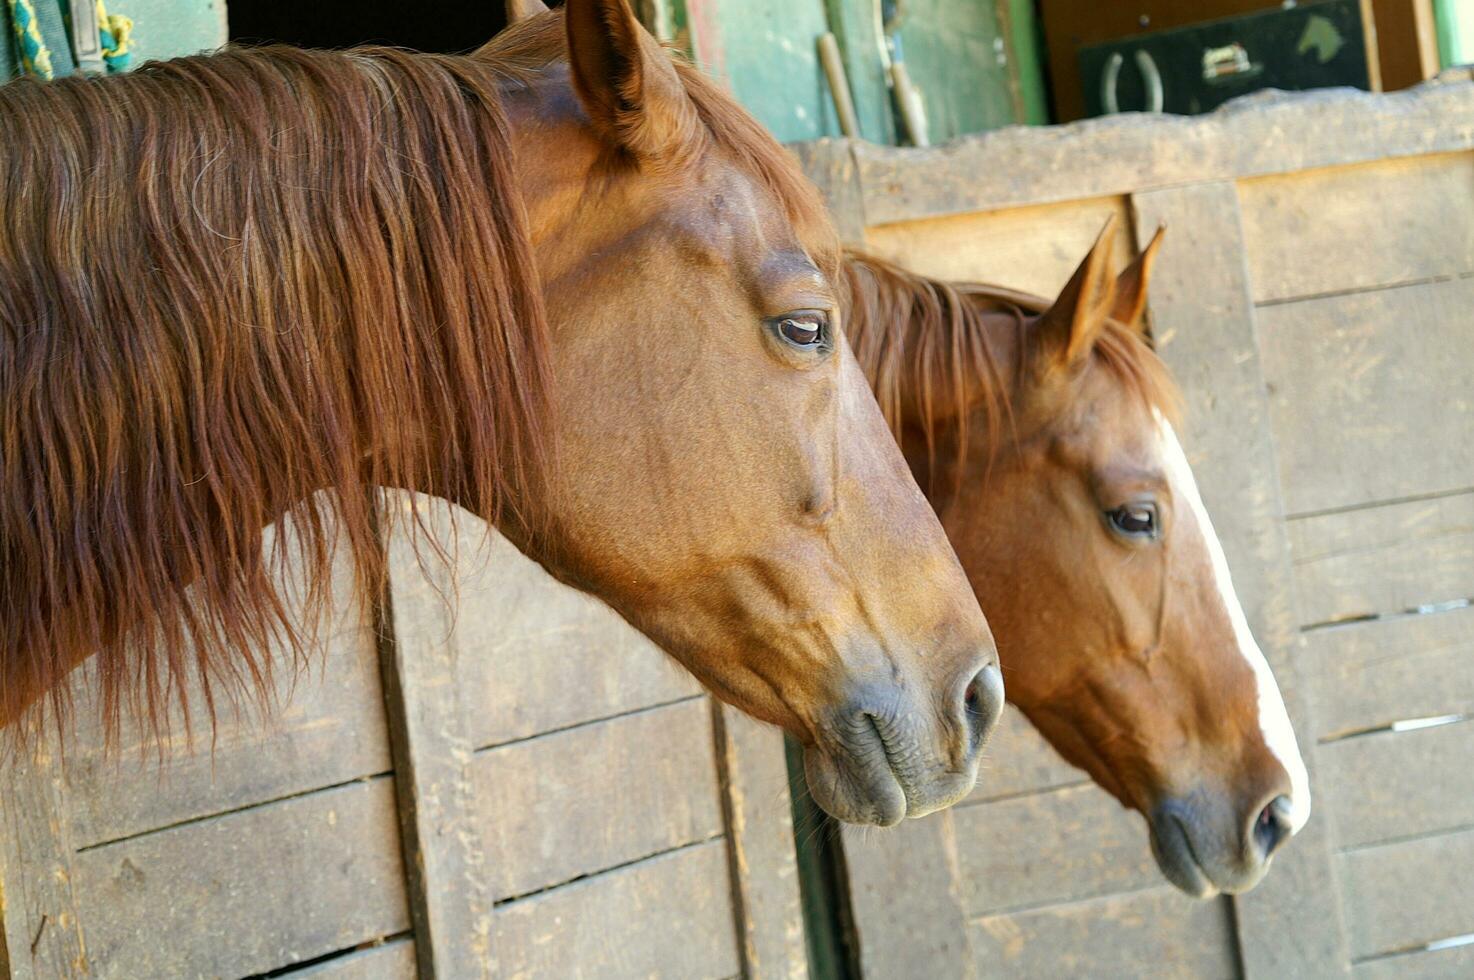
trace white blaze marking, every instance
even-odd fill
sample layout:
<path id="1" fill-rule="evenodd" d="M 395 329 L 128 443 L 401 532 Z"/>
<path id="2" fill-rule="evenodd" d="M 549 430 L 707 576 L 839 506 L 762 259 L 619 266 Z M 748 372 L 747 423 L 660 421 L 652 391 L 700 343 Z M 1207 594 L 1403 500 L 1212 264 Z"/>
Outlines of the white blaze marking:
<path id="1" fill-rule="evenodd" d="M 1251 631 L 1241 604 L 1232 585 L 1230 573 L 1222 547 L 1203 504 L 1192 472 L 1180 443 L 1169 421 L 1154 409 L 1164 456 L 1175 497 L 1186 502 L 1194 515 L 1206 541 L 1217 586 L 1233 626 L 1240 652 L 1252 669 L 1257 680 L 1259 720 L 1266 744 L 1288 773 L 1291 784 L 1291 826 L 1295 833 L 1302 828 L 1310 814 L 1310 794 L 1306 769 L 1279 689 L 1270 667 Z"/>

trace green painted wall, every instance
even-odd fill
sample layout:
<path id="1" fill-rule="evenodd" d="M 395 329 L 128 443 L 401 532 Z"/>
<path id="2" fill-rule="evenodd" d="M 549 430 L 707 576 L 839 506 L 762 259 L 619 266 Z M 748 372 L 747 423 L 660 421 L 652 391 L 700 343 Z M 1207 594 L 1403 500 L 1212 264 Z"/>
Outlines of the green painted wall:
<path id="1" fill-rule="evenodd" d="M 913 82 L 923 91 L 930 141 L 937 143 L 959 135 L 1001 127 L 1017 121 L 1008 68 L 1008 44 L 997 17 L 993 0 L 912 0 L 904 5 L 907 12 L 901 28 L 902 52 Z"/>
<path id="2" fill-rule="evenodd" d="M 738 3 L 727 1 L 716 4 L 716 23 L 725 62 L 719 68 L 737 98 L 783 141 L 804 140 L 838 134 L 838 126 L 817 50 L 817 38 L 828 30 L 824 0 L 744 0 Z"/>
<path id="3" fill-rule="evenodd" d="M 832 30 L 840 44 L 863 138 L 880 143 L 895 143 L 897 127 L 882 51 L 879 0 L 641 0 L 645 20 L 661 24 L 679 39 L 692 40 L 685 32 L 688 21 L 704 35 L 691 45 L 703 67 L 725 79 L 737 97 L 783 141 L 839 135 L 830 92 L 817 55 L 817 38 Z M 907 0 L 900 45 L 911 77 L 922 91 L 932 142 L 1019 122 L 1048 122 L 1038 29 L 1033 0 Z"/>
<path id="4" fill-rule="evenodd" d="M 134 22 L 133 48 L 135 65 L 145 60 L 167 58 L 216 48 L 226 41 L 225 0 L 109 0 L 108 12 L 129 16 Z M 7 16 L 0 6 L 0 20 L 4 21 L 5 43 L 0 45 L 0 77 L 9 77 L 14 71 L 13 43 Z"/>

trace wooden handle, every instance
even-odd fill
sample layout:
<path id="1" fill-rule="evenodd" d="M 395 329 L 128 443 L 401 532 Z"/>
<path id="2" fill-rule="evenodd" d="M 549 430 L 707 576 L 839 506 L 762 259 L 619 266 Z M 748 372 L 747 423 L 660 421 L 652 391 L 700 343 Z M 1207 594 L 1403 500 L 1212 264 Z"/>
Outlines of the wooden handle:
<path id="1" fill-rule="evenodd" d="M 834 34 L 830 32 L 820 36 L 818 40 L 819 56 L 829 84 L 842 134 L 847 137 L 855 138 L 859 136 L 858 120 L 839 46 Z"/>

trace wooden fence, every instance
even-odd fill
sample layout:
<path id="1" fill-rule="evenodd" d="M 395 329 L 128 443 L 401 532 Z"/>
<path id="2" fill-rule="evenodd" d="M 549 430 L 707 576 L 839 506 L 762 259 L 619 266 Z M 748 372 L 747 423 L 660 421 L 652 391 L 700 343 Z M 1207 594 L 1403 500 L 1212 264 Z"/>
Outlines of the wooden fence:
<path id="1" fill-rule="evenodd" d="M 1468 976 L 1474 965 L 1474 475 L 1474 84 L 1454 76 L 1411 92 L 1381 97 L 1339 92 L 1251 98 L 1208 117 L 1124 117 L 1053 129 L 1012 129 L 926 151 L 821 142 L 800 148 L 808 169 L 827 194 L 845 237 L 921 272 L 1056 293 L 1110 213 L 1122 216 L 1122 235 L 1142 247 L 1160 222 L 1170 229 L 1151 286 L 1150 319 L 1159 348 L 1186 391 L 1188 452 L 1227 551 L 1241 598 L 1282 684 L 1312 769 L 1313 819 L 1254 893 L 1199 904 L 1166 885 L 1149 854 L 1145 825 L 1059 758 L 1011 711 L 974 795 L 954 810 L 885 833 L 847 831 L 842 845 L 860 964 L 867 976 Z"/>
<path id="2" fill-rule="evenodd" d="M 1259 889 L 1242 898 L 1193 903 L 1164 884 L 1148 854 L 1144 829 L 1010 713 L 972 797 L 957 809 L 886 832 L 846 832 L 838 891 L 866 976 L 1454 976 L 1474 969 L 1474 810 L 1474 298 L 1474 85 L 1463 79 L 1387 97 L 1331 93 L 1254 101 L 1197 119 L 1119 118 L 1054 129 L 1010 130 L 923 152 L 826 142 L 798 148 L 849 238 L 920 270 L 1052 292 L 1078 261 L 1108 213 L 1124 215 L 1123 237 L 1171 226 L 1152 287 L 1152 328 L 1188 397 L 1187 445 L 1252 622 L 1278 672 L 1312 769 L 1316 812 Z M 108 758 L 95 727 L 0 768 L 0 976 L 149 977 L 802 976 L 805 940 L 781 738 L 720 707 L 605 607 L 556 584 L 495 536 L 480 556 L 476 523 L 436 505 L 436 534 L 461 548 L 459 601 L 447 603 L 448 573 L 392 540 L 392 591 L 385 609 L 340 608 L 319 627 L 326 654 L 289 690 L 270 726 L 225 714 L 217 738 L 176 736 L 163 770 L 138 754 L 138 731 Z"/>
<path id="3" fill-rule="evenodd" d="M 390 607 L 367 617 L 346 602 L 320 630 L 326 656 L 282 698 L 273 724 L 226 715 L 213 747 L 207 730 L 191 745 L 179 734 L 164 769 L 138 755 L 139 732 L 126 732 L 120 754 L 103 755 L 99 730 L 86 726 L 61 759 L 53 741 L 26 762 L 0 768 L 0 882 L 5 923 L 0 958 L 10 977 L 244 977 L 264 974 L 330 978 L 800 975 L 805 957 L 782 739 L 776 733 L 714 704 L 691 679 L 601 604 L 558 584 L 496 536 L 490 556 L 475 555 L 484 527 L 463 513 L 453 530 L 447 507 L 430 503 L 442 540 L 462 548 L 458 604 L 450 604 L 446 569 L 417 561 L 403 536 L 393 539 Z"/>

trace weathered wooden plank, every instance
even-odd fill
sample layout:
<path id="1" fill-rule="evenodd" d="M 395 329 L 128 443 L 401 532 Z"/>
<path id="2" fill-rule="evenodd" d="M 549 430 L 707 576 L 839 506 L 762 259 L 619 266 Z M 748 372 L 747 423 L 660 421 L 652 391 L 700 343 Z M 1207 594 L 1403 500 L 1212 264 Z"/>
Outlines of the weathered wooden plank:
<path id="1" fill-rule="evenodd" d="M 1403 720 L 1474 711 L 1474 606 L 1449 610 L 1345 625 L 1308 632 L 1301 657 L 1318 738 L 1335 737 Z"/>
<path id="2" fill-rule="evenodd" d="M 1335 819 L 1338 844 L 1345 848 L 1474 825 L 1474 720 L 1423 729 L 1370 734 L 1324 745 L 1319 751 L 1324 799 Z M 1437 685 L 1440 678 L 1430 675 L 1428 684 Z M 1463 669 L 1474 673 L 1474 660 Z M 1462 706 L 1474 713 L 1474 702 Z"/>
<path id="3" fill-rule="evenodd" d="M 384 772 L 391 769 L 376 649 L 370 628 L 366 626 L 335 636 L 322 660 L 294 679 L 292 664 L 279 663 L 276 706 L 264 717 L 250 710 L 221 713 L 214 734 L 196 729 L 190 738 L 177 721 L 161 746 L 138 724 L 126 721 L 118 749 L 104 751 L 97 712 L 81 708 L 75 752 L 69 744 L 66 777 L 75 844 L 80 848 L 121 839 L 150 830 Z"/>
<path id="4" fill-rule="evenodd" d="M 1001 720 L 985 749 L 976 786 L 965 802 L 969 804 L 1088 782 L 1087 774 L 1064 761 L 1059 755 L 1016 708 L 1009 704 L 1004 710 Z"/>
<path id="5" fill-rule="evenodd" d="M 916 221 L 870 228 L 866 233 L 865 249 L 916 272 L 951 280 L 974 280 L 995 283 L 1052 297 L 1056 295 L 1082 261 L 1109 216 L 1125 217 L 1124 198 L 1106 197 L 1071 202 Z M 1128 221 L 1119 221 L 1113 260 L 1123 267 L 1133 254 Z"/>
<path id="6" fill-rule="evenodd" d="M 5 733 L 4 751 L 0 753 L 0 928 L 0 965 L 6 966 L 4 976 L 18 980 L 48 980 L 85 974 L 89 968 L 77 903 L 68 804 L 62 770 L 63 762 L 48 728 L 31 733 L 32 744 L 23 748 L 14 741 L 16 733 Z"/>
<path id="7" fill-rule="evenodd" d="M 1452 980 L 1474 976 L 1474 943 L 1445 949 L 1424 951 L 1369 960 L 1354 964 L 1352 974 L 1359 980 Z"/>
<path id="8" fill-rule="evenodd" d="M 844 825 L 841 837 L 849 894 L 861 969 L 867 977 L 960 977 L 966 975 L 972 957 L 963 896 L 964 886 L 954 824 L 955 808 L 882 830 Z"/>
<path id="9" fill-rule="evenodd" d="M 1013 908 L 1068 902 L 1153 886 L 1162 878 L 1150 851 L 1146 823 L 1092 783 L 974 806 L 958 807 L 954 817 L 963 884 L 964 907 L 971 918 Z"/>
<path id="10" fill-rule="evenodd" d="M 75 860 L 75 891 L 94 977 L 237 976 L 271 970 L 409 929 L 392 780 L 378 778 L 169 829 L 79 853 Z"/>
<path id="11" fill-rule="evenodd" d="M 487 852 L 487 875 L 492 896 L 500 901 L 721 834 L 722 820 L 708 703 L 701 697 L 679 703 L 502 746 L 478 754 L 473 763 L 478 819 Z"/>
<path id="12" fill-rule="evenodd" d="M 1226 899 L 1203 903 L 1185 897 L 1167 885 L 1149 890 L 975 920 L 969 925 L 975 975 L 986 977 L 1178 977 L 1204 980 L 1239 977 L 1230 911 Z"/>
<path id="13" fill-rule="evenodd" d="M 865 237 L 865 219 L 858 176 L 848 140 L 822 139 L 789 144 L 805 173 L 822 195 L 836 230 L 843 242 L 853 245 L 863 244 Z"/>
<path id="14" fill-rule="evenodd" d="M 94 698 L 96 686 L 80 671 L 75 685 L 78 701 L 74 734 L 68 738 L 66 774 L 74 844 L 77 849 L 387 771 L 391 768 L 373 623 L 356 596 L 351 564 L 345 553 L 334 565 L 330 587 L 336 603 L 307 631 L 315 644 L 310 665 L 301 671 L 282 650 L 273 653 L 274 694 L 266 712 L 250 706 L 221 705 L 215 729 L 199 714 L 204 705 L 197 682 L 189 686 L 192 728 L 175 705 L 161 743 L 149 725 L 126 716 L 115 748 L 106 752 L 101 717 Z"/>
<path id="15" fill-rule="evenodd" d="M 1193 117 L 1124 115 L 1053 127 L 1012 127 L 926 149 L 884 147 L 861 142 L 853 143 L 867 222 L 874 225 L 1026 205 L 1167 189 L 1196 182 L 1238 179 L 1405 156 L 1464 151 L 1474 147 L 1474 101 L 1467 75 L 1458 80 L 1380 96 L 1335 89 L 1293 94 L 1265 93 L 1235 102 L 1211 114 Z"/>
<path id="16" fill-rule="evenodd" d="M 1417 947 L 1427 942 L 1474 933 L 1474 878 L 1468 871 L 1474 864 L 1474 829 L 1456 833 L 1422 838 L 1353 851 L 1343 855 L 1343 883 L 1353 955 L 1363 957 Z"/>
<path id="17" fill-rule="evenodd" d="M 1290 553 L 1261 354 L 1262 337 L 1250 294 L 1238 197 L 1234 185 L 1224 182 L 1165 189 L 1133 196 L 1136 232 L 1143 240 L 1162 224 L 1170 227 L 1151 282 L 1149 315 L 1159 351 L 1181 385 L 1186 409 L 1185 448 L 1223 547 L 1249 623 L 1273 669 L 1301 741 L 1314 790 L 1317 780 L 1301 674 L 1294 656 L 1297 641 Z M 1252 892 L 1234 899 L 1242 964 L 1248 976 L 1333 975 L 1345 972 L 1348 959 L 1325 818 L 1314 818 L 1276 859 L 1273 871 Z"/>
<path id="18" fill-rule="evenodd" d="M 807 978 L 808 968 L 783 733 L 716 701 L 710 701 L 722 794 L 731 876 L 734 886 L 743 975 L 752 978 Z"/>
<path id="19" fill-rule="evenodd" d="M 394 762 L 401 836 L 419 975 L 422 979 L 490 977 L 494 953 L 490 946 L 491 910 L 472 773 L 473 745 L 467 729 L 467 710 L 462 701 L 462 673 L 452 611 L 443 598 L 454 593 L 453 569 L 446 564 L 417 560 L 408 534 L 398 533 L 388 543 L 390 578 L 380 615 L 381 668 Z M 384 494 L 384 506 L 408 509 L 412 501 L 406 494 Z"/>
<path id="20" fill-rule="evenodd" d="M 728 977 L 740 972 L 724 841 L 716 840 L 657 856 L 623 868 L 499 907 L 494 921 L 500 976 L 512 980 L 525 978 Z"/>
<path id="21" fill-rule="evenodd" d="M 415 942 L 406 938 L 368 947 L 289 974 L 292 980 L 417 980 Z"/>
<path id="22" fill-rule="evenodd" d="M 699 683 L 601 602 L 560 584 L 477 518 L 440 501 L 422 501 L 427 523 L 458 557 L 455 615 L 450 625 L 460 664 L 463 704 L 476 706 L 466 719 L 473 744 L 480 748 L 612 716 L 700 693 Z"/>
<path id="23" fill-rule="evenodd" d="M 1439 603 L 1474 597 L 1474 492 L 1294 519 L 1288 523 L 1296 570 L 1296 590 L 1299 621 L 1306 626 L 1373 615 L 1396 614 Z"/>
<path id="24" fill-rule="evenodd" d="M 1468 488 L 1474 468 L 1474 397 L 1467 382 L 1474 360 L 1468 340 L 1468 312 L 1474 304 L 1474 277 L 1314 299 L 1259 309 L 1264 370 L 1268 383 L 1287 513 L 1306 514 Z"/>
<path id="25" fill-rule="evenodd" d="M 1468 152 L 1376 161 L 1364 165 L 1312 171 L 1246 181 L 1239 186 L 1254 297 L 1258 303 L 1442 277 L 1474 273 L 1474 154 Z"/>

